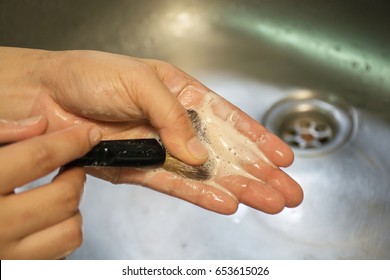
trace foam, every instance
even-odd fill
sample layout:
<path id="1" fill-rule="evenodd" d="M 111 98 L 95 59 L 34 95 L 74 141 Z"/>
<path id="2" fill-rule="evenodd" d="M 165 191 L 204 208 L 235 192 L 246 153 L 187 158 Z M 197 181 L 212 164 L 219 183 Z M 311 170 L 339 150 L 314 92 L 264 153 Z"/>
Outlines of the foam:
<path id="1" fill-rule="evenodd" d="M 234 128 L 234 126 L 239 116 L 239 112 L 229 107 L 223 99 L 213 93 L 208 93 L 205 97 L 202 103 L 197 105 L 194 109 L 198 114 L 201 124 L 201 133 L 198 132 L 200 139 L 209 150 L 209 159 L 206 164 L 212 169 L 211 178 L 204 182 L 225 191 L 233 196 L 228 190 L 216 182 L 216 176 L 221 177 L 231 175 L 238 175 L 247 177 L 265 184 L 266 183 L 250 174 L 242 167 L 242 163 L 255 165 L 259 167 L 260 161 L 274 168 L 277 168 L 260 149 L 257 144 L 250 140 Z"/>

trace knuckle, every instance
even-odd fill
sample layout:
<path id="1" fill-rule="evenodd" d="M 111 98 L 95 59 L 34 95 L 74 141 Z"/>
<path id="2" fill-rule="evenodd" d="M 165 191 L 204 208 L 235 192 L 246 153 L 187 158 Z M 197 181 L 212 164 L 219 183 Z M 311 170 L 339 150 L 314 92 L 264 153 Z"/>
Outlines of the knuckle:
<path id="1" fill-rule="evenodd" d="M 173 125 L 171 126 L 174 128 L 180 128 L 182 129 L 186 127 L 190 124 L 190 120 L 188 114 L 186 110 L 180 108 L 179 109 L 177 105 L 169 112 L 172 112 L 168 115 L 169 123 Z"/>
<path id="2" fill-rule="evenodd" d="M 141 62 L 136 64 L 135 67 L 136 70 L 135 70 L 133 69 L 128 69 L 127 72 L 123 72 L 127 75 L 125 76 L 133 79 L 129 80 L 134 83 L 132 84 L 137 84 L 140 82 L 137 83 L 137 77 L 141 77 L 143 76 L 147 77 L 153 74 L 154 74 L 154 72 L 152 68 L 146 64 L 145 64 Z M 136 71 L 136 75 L 135 76 L 135 71 Z"/>
<path id="3" fill-rule="evenodd" d="M 70 220 L 67 226 L 67 230 L 63 233 L 65 234 L 64 239 L 65 242 L 68 246 L 70 250 L 74 250 L 81 246 L 83 240 L 82 223 L 81 215 L 77 214 Z"/>
<path id="4" fill-rule="evenodd" d="M 174 75 L 177 71 L 177 68 L 171 64 L 167 62 L 159 60 L 156 61 L 157 70 L 160 69 L 164 69 L 165 75 L 168 75 L 170 77 Z"/>
<path id="5" fill-rule="evenodd" d="M 61 202 L 62 204 L 68 212 L 72 213 L 76 211 L 79 207 L 79 204 L 82 196 L 83 188 L 83 187 L 75 183 L 73 184 L 68 183 L 61 186 L 58 186 L 62 189 L 61 198 Z"/>
<path id="6" fill-rule="evenodd" d="M 57 159 L 55 151 L 46 143 L 42 142 L 37 145 L 37 146 L 32 155 L 32 159 L 34 163 L 34 166 L 40 170 L 42 174 L 46 174 L 52 171 L 57 167 L 56 165 L 56 161 Z"/>

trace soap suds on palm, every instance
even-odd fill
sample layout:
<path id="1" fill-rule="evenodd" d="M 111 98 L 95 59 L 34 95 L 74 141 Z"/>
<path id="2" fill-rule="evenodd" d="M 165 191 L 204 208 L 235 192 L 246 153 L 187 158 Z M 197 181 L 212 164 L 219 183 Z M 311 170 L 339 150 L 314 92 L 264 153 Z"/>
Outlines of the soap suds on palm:
<path id="1" fill-rule="evenodd" d="M 199 134 L 199 137 L 209 151 L 209 160 L 207 164 L 213 169 L 211 178 L 207 181 L 214 183 L 215 176 L 242 175 L 260 181 L 259 179 L 249 174 L 242 166 L 243 163 L 256 165 L 260 161 L 276 169 L 276 167 L 265 155 L 259 148 L 257 144 L 248 139 L 234 128 L 235 123 L 239 117 L 239 113 L 227 107 L 223 107 L 223 101 L 216 95 L 211 93 L 206 95 L 202 103 L 193 109 L 198 115 L 200 122 L 194 125 Z"/>

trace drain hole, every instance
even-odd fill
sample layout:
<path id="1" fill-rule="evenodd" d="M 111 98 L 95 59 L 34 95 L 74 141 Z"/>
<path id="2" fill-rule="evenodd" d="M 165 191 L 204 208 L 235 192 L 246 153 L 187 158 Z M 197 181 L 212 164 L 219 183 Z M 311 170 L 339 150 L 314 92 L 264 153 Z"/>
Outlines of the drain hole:
<path id="1" fill-rule="evenodd" d="M 336 128 L 334 121 L 326 116 L 312 112 L 309 115 L 308 112 L 301 113 L 300 111 L 296 113 L 291 113 L 289 117 L 283 120 L 277 133 L 284 141 L 294 147 L 306 149 L 317 148 L 321 147 L 332 141 Z"/>
<path id="2" fill-rule="evenodd" d="M 305 153 L 320 152 L 325 152 L 333 150 L 346 142 L 353 133 L 355 125 L 356 114 L 352 107 L 345 104 L 333 97 L 325 96 L 324 97 L 314 93 L 305 91 L 282 100 L 278 102 L 266 113 L 262 122 L 271 131 L 280 137 L 294 149 Z"/>

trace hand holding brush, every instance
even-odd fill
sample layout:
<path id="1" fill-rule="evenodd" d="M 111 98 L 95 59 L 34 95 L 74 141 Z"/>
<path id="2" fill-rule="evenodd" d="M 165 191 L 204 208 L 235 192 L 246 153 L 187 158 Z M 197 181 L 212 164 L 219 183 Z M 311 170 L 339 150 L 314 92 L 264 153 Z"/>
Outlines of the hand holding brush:
<path id="1" fill-rule="evenodd" d="M 0 119 L 17 121 L 0 121 L 0 143 L 13 143 L 0 148 L 0 199 L 0 226 L 2 230 L 0 237 L 0 258 L 62 258 L 81 245 L 81 219 L 78 206 L 85 178 L 83 168 L 70 168 L 62 170 L 51 182 L 33 190 L 15 194 L 17 187 L 46 175 L 52 171 L 96 151 L 101 145 L 97 159 L 106 163 L 111 154 L 105 154 L 104 141 L 136 139 L 159 139 L 164 144 L 165 156 L 163 168 L 117 167 L 98 167 L 92 162 L 86 169 L 88 173 L 114 183 L 141 184 L 163 193 L 178 197 L 212 211 L 225 214 L 235 213 L 240 202 L 267 213 L 277 213 L 285 207 L 294 207 L 300 204 L 303 198 L 302 188 L 280 168 L 290 165 L 294 157 L 288 146 L 243 112 L 182 71 L 165 62 L 92 51 L 49 51 L 0 47 L 0 92 L 2 100 L 0 104 Z M 164 169 L 167 155 L 197 170 L 201 167 L 208 171 L 205 178 L 191 177 L 187 174 Z M 200 119 L 192 123 L 186 111 L 195 111 Z"/>
<path id="2" fill-rule="evenodd" d="M 133 183 L 146 185 L 156 190 L 181 198 L 210 210 L 222 213 L 233 213 L 240 202 L 265 212 L 273 213 L 281 211 L 285 207 L 296 207 L 302 200 L 302 191 L 298 184 L 279 168 L 290 165 L 293 160 L 293 154 L 288 146 L 243 112 L 182 71 L 165 62 L 92 51 L 76 51 L 54 52 L 23 49 L 2 48 L 0 59 L 4 65 L 11 65 L 5 74 L 12 78 L 3 83 L 3 88 L 7 89 L 7 99 L 0 105 L 3 115 L 14 115 L 16 119 L 31 115 L 44 115 L 49 121 L 46 134 L 82 123 L 93 123 L 101 128 L 104 140 L 159 138 L 170 155 L 189 166 L 202 166 L 207 162 L 211 176 L 208 180 L 199 181 L 190 179 L 164 169 L 152 173 L 150 169 L 128 168 L 121 167 L 108 169 L 87 167 L 89 173 L 115 183 Z M 222 171 L 229 163 L 217 163 L 217 157 L 226 158 L 230 156 L 224 149 L 215 150 L 215 146 L 235 135 L 241 135 L 251 143 L 255 143 L 262 155 L 251 157 L 248 162 L 245 158 L 230 159 L 239 171 L 231 174 Z M 203 125 L 200 129 L 193 125 L 188 115 L 188 109 L 197 112 Z M 206 131 L 221 133 L 218 141 L 213 140 L 217 135 L 205 135 Z M 221 131 L 222 126 L 229 122 L 231 127 L 226 131 Z M 16 98 L 19 92 L 26 92 L 24 99 Z M 240 154 L 246 154 L 247 150 L 242 150 Z M 208 112 L 202 113 L 206 107 Z"/>

